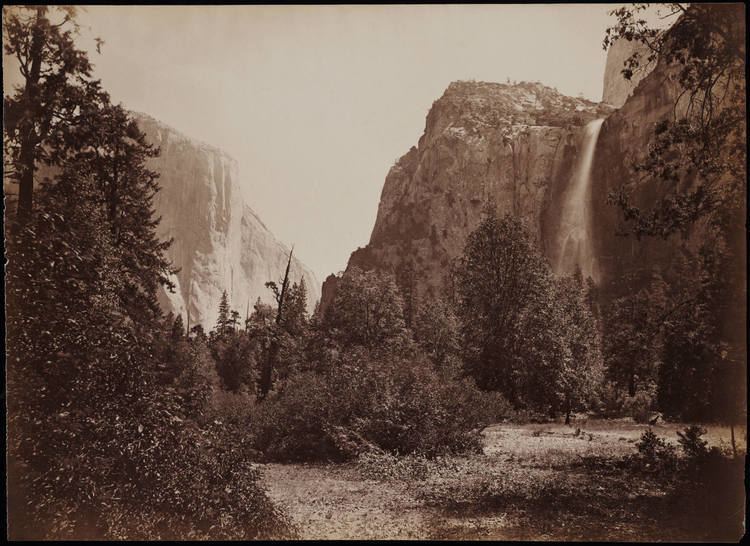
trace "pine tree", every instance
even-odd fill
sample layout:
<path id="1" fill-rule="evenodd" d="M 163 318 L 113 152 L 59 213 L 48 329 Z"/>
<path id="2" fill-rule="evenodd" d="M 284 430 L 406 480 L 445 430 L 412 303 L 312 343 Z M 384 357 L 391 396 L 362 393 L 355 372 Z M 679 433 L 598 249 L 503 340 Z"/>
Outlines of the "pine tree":
<path id="1" fill-rule="evenodd" d="M 588 289 L 579 272 L 576 275 L 558 280 L 556 303 L 559 307 L 563 338 L 568 349 L 566 357 L 558 363 L 554 388 L 556 399 L 556 405 L 565 413 L 565 423 L 570 424 L 571 412 L 580 408 L 584 408 L 594 399 L 603 379 L 603 362 L 599 326 L 588 298 Z"/>
<path id="2" fill-rule="evenodd" d="M 218 336 L 223 336 L 227 334 L 231 328 L 230 309 L 227 292 L 223 290 L 219 305 L 217 323 L 216 321 L 215 331 Z"/>
<path id="3" fill-rule="evenodd" d="M 287 302 L 285 306 L 285 312 L 283 318 L 283 326 L 287 333 L 296 338 L 301 337 L 306 331 L 308 319 L 307 310 L 307 290 L 304 278 L 301 278 L 299 283 L 294 282 L 290 288 Z"/>
<path id="4" fill-rule="evenodd" d="M 4 117 L 6 133 L 5 150 L 10 162 L 8 171 L 19 184 L 18 221 L 25 222 L 32 214 L 35 177 L 39 163 L 51 163 L 70 143 L 68 138 L 79 108 L 90 93 L 99 91 L 99 83 L 91 80 L 91 65 L 85 52 L 76 48 L 73 38 L 79 28 L 75 20 L 76 10 L 72 6 L 52 7 L 41 6 L 15 6 L 3 8 L 3 40 L 5 53 L 18 59 L 23 83 L 13 94 L 4 96 Z M 54 18 L 63 19 L 55 24 Z"/>
<path id="5" fill-rule="evenodd" d="M 292 259 L 293 247 L 290 252 L 280 290 L 273 281 L 266 282 L 266 286 L 272 290 L 277 303 L 277 308 L 275 320 L 273 328 L 271 332 L 271 339 L 269 348 L 261 370 L 259 384 L 259 399 L 264 400 L 271 388 L 273 383 L 273 373 L 276 366 L 280 346 L 281 328 L 284 322 L 284 318 L 286 310 L 285 303 L 288 295 L 290 270 Z"/>
<path id="6" fill-rule="evenodd" d="M 238 311 L 232 310 L 230 314 L 229 327 L 232 332 L 237 332 L 240 322 L 240 315 Z"/>
<path id="7" fill-rule="evenodd" d="M 174 319 L 172 326 L 171 335 L 171 339 L 176 342 L 182 340 L 184 335 L 185 329 L 182 319 L 182 315 L 177 315 Z"/>

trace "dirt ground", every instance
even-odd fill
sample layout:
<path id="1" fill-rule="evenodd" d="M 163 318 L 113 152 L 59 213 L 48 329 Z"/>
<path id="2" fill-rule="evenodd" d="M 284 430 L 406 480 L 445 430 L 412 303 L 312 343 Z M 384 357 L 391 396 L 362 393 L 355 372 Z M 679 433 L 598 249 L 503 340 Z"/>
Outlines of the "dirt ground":
<path id="1" fill-rule="evenodd" d="M 561 424 L 495 425 L 484 430 L 484 453 L 429 461 L 421 459 L 373 460 L 342 464 L 263 464 L 264 482 L 272 499 L 286 509 L 302 539 L 526 539 L 694 540 L 707 537 L 671 505 L 663 486 L 650 480 L 634 479 L 620 468 L 600 466 L 593 470 L 584 464 L 591 457 L 611 461 L 636 452 L 635 445 L 646 426 L 626 421 L 578 421 L 569 426 Z M 707 427 L 709 444 L 729 446 L 729 428 Z M 676 443 L 676 431 L 685 427 L 678 424 L 662 424 L 652 427 L 656 434 Z M 737 433 L 737 445 L 747 446 L 745 429 Z"/>

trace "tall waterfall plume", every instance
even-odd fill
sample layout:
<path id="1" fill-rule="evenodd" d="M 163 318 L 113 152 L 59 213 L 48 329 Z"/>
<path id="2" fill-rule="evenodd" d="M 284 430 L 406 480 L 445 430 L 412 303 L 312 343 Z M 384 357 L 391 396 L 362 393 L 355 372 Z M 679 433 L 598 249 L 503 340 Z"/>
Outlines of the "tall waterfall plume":
<path id="1" fill-rule="evenodd" d="M 568 187 L 563 197 L 558 238 L 558 251 L 555 272 L 559 275 L 571 275 L 579 268 L 584 278 L 591 277 L 594 281 L 598 281 L 598 269 L 593 250 L 591 213 L 591 172 L 598 136 L 604 119 L 596 119 L 585 126 L 581 155 L 578 160 Z"/>

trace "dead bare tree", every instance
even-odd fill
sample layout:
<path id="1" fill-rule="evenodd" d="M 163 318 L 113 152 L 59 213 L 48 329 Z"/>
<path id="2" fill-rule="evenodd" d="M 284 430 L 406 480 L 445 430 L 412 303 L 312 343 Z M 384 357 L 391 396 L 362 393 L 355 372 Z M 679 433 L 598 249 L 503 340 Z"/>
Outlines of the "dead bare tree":
<path id="1" fill-rule="evenodd" d="M 271 338 L 271 342 L 261 371 L 261 375 L 259 385 L 259 400 L 265 399 L 272 386 L 272 377 L 279 349 L 279 338 L 283 317 L 284 303 L 289 285 L 289 275 L 293 251 L 292 246 L 280 290 L 275 282 L 272 281 L 265 284 L 274 292 L 275 298 L 277 302 L 277 310 L 274 328 Z"/>

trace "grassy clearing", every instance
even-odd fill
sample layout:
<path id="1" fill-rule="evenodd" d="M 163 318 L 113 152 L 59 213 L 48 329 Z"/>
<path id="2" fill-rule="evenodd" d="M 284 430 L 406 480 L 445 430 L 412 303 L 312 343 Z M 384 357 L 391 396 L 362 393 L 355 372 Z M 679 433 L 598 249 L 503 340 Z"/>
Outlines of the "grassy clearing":
<path id="1" fill-rule="evenodd" d="M 265 465 L 265 482 L 273 499 L 283 505 L 296 523 L 302 539 L 368 538 L 375 539 L 421 538 L 437 539 L 644 540 L 739 540 L 743 514 L 730 513 L 737 505 L 737 480 L 732 481 L 718 502 L 724 506 L 706 506 L 706 495 L 690 483 L 627 462 L 645 426 L 626 421 L 588 421 L 568 427 L 561 424 L 497 425 L 485 429 L 483 454 L 431 459 L 377 455 L 362 456 L 357 462 L 337 465 Z M 721 427 L 708 427 L 707 439 L 711 445 L 729 445 L 729 430 Z M 667 424 L 652 427 L 658 435 L 676 443 L 676 432 L 685 425 Z M 738 444 L 746 447 L 746 431 L 738 432 Z"/>

